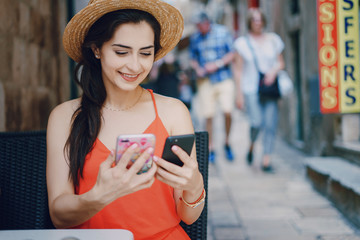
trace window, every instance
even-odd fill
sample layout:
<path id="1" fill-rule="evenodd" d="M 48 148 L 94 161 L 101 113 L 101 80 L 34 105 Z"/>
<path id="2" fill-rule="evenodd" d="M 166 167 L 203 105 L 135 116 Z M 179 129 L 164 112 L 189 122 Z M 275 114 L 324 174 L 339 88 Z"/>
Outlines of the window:
<path id="1" fill-rule="evenodd" d="M 300 12 L 299 5 L 299 1 L 297 0 L 292 0 L 290 3 L 290 10 L 292 15 L 298 14 Z"/>

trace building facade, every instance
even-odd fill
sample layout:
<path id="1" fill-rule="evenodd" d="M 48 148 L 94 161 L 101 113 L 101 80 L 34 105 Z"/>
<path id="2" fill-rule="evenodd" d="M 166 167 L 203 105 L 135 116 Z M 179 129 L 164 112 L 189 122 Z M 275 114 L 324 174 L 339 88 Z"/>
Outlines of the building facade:
<path id="1" fill-rule="evenodd" d="M 0 27 L 0 61 L 1 65 L 0 72 L 0 131 L 18 131 L 42 129 L 46 128 L 48 115 L 54 106 L 73 97 L 77 96 L 76 87 L 71 86 L 71 68 L 73 64 L 66 55 L 62 47 L 62 34 L 68 20 L 73 13 L 87 4 L 87 0 L 76 1 L 70 0 L 65 1 L 59 0 L 48 1 L 42 0 L 23 1 L 19 0 L 2 0 L 0 4 L 0 18 L 2 23 Z M 319 109 L 319 72 L 318 61 L 316 0 L 213 0 L 209 1 L 190 1 L 209 4 L 210 9 L 221 9 L 216 7 L 211 8 L 211 4 L 226 6 L 223 13 L 213 13 L 234 31 L 234 36 L 239 36 L 246 33 L 245 19 L 248 8 L 258 6 L 264 11 L 268 21 L 268 30 L 276 32 L 281 36 L 285 43 L 284 57 L 286 62 L 286 69 L 293 80 L 295 88 L 292 95 L 280 101 L 281 117 L 278 131 L 281 137 L 294 146 L 312 155 L 318 156 L 337 155 L 355 162 L 360 161 L 360 114 L 320 114 Z M 176 3 L 181 5 L 188 6 L 187 1 L 183 0 Z M 190 26 L 189 15 L 186 19 Z M 359 0 L 351 0 L 358 4 Z"/>
<path id="2" fill-rule="evenodd" d="M 62 33 L 67 21 L 67 1 L 59 0 L 33 0 L 29 1 L 15 0 L 1 0 L 0 5 L 0 115 L 0 131 L 17 131 L 46 129 L 47 119 L 52 108 L 69 97 L 69 62 L 65 53 L 62 48 Z"/>

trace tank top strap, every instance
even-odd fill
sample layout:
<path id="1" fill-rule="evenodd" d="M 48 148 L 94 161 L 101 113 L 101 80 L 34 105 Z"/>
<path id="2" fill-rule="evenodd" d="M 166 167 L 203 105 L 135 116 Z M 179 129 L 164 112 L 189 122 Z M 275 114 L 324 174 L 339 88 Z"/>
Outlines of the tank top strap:
<path id="1" fill-rule="evenodd" d="M 151 95 L 154 107 L 156 116 L 157 119 L 158 117 L 158 113 L 156 103 L 154 94 L 152 89 L 147 89 L 150 93 Z"/>

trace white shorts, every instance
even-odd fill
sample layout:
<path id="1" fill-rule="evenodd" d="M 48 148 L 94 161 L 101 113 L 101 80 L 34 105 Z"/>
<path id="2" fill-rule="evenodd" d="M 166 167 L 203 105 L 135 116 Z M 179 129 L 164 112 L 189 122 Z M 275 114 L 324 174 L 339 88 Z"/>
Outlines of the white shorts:
<path id="1" fill-rule="evenodd" d="M 227 79 L 221 82 L 213 84 L 210 82 L 208 78 L 205 78 L 198 81 L 198 92 L 200 104 L 202 115 L 206 118 L 212 118 L 215 114 L 216 108 L 216 104 L 218 101 L 221 109 L 224 113 L 230 113 L 234 110 L 235 92 L 235 85 L 232 79 Z"/>

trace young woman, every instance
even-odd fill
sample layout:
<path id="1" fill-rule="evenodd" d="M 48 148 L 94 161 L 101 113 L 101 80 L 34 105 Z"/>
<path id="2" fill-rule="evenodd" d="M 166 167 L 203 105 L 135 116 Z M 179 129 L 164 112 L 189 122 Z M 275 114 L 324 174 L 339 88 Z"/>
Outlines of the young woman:
<path id="1" fill-rule="evenodd" d="M 237 85 L 236 90 L 237 90 L 236 99 L 237 107 L 241 109 L 246 105 L 246 110 L 249 116 L 250 126 L 250 145 L 247 157 L 248 164 L 251 164 L 253 160 L 253 151 L 255 142 L 261 128 L 264 130 L 263 143 L 262 169 L 265 171 L 272 171 L 271 160 L 271 155 L 273 151 L 278 119 L 278 100 L 269 98 L 265 99 L 260 99 L 258 94 L 259 78 L 259 70 L 265 74 L 264 85 L 271 85 L 274 81 L 279 71 L 284 68 L 284 62 L 282 52 L 284 48 L 284 44 L 280 37 L 274 33 L 269 33 L 264 31 L 266 20 L 264 14 L 258 9 L 250 9 L 247 19 L 247 23 L 249 34 L 239 38 L 233 43 L 236 50 L 234 68 L 233 66 L 235 80 Z"/>
<path id="2" fill-rule="evenodd" d="M 189 224 L 198 218 L 202 211 L 205 194 L 202 175 L 199 171 L 194 147 L 190 156 L 179 147 L 172 147 L 173 152 L 185 163 L 181 168 L 160 158 L 167 136 L 193 133 L 194 131 L 188 110 L 179 100 L 155 94 L 149 90 L 143 89 L 140 85 L 150 71 L 154 62 L 168 53 L 180 40 L 183 29 L 183 20 L 181 14 L 173 7 L 159 0 L 115 0 L 109 1 L 93 0 L 69 22 L 65 30 L 63 40 L 65 49 L 69 56 L 77 62 L 76 75 L 81 77 L 76 81 L 84 92 L 80 98 L 62 103 L 53 110 L 49 118 L 47 133 L 47 179 L 50 214 L 56 228 L 118 228 L 130 230 L 136 239 L 189 239 L 185 232 L 179 225 L 180 219 Z M 117 136 L 121 134 L 140 134 L 151 133 L 156 136 L 156 146 L 142 153 L 129 169 L 130 156 L 139 152 L 139 146 L 133 144 L 125 151 L 118 164 L 114 163 L 114 150 Z M 148 172 L 137 174 L 147 159 L 153 152 L 154 162 Z"/>

